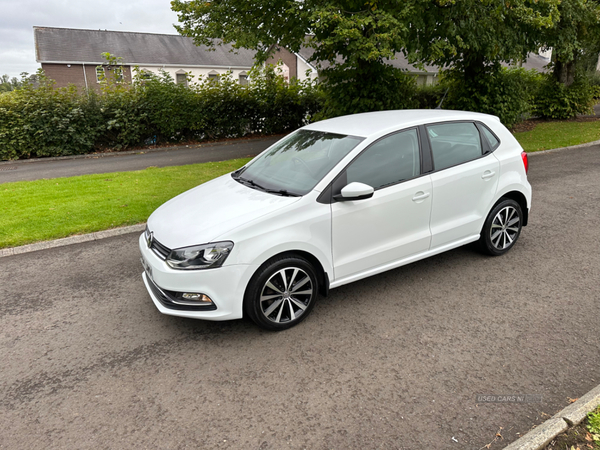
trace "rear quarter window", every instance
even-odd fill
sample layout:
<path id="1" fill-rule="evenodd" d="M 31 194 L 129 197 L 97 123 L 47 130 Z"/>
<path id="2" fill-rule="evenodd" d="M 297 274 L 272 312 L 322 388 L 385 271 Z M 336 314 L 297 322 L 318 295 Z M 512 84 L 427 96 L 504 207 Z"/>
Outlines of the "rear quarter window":
<path id="1" fill-rule="evenodd" d="M 499 141 L 493 133 L 484 125 L 483 125 L 479 128 L 481 129 L 483 134 L 487 140 L 490 146 L 491 150 L 493 150 L 497 148 L 500 142 Z"/>

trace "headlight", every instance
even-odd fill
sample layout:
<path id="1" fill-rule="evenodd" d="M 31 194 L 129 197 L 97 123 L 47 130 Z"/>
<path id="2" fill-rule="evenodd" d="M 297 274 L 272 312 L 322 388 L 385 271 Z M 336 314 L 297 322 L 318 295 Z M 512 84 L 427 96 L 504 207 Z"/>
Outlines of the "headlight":
<path id="1" fill-rule="evenodd" d="M 166 260 L 167 264 L 171 267 L 175 269 L 192 270 L 214 268 L 219 267 L 223 264 L 233 247 L 233 242 L 225 241 L 172 250 Z"/>

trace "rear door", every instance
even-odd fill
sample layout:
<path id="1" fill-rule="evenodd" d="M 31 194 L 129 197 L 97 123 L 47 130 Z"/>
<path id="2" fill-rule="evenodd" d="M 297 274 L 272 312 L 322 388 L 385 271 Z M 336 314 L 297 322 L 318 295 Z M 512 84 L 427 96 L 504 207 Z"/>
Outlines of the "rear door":
<path id="1" fill-rule="evenodd" d="M 482 140 L 477 126 L 472 122 L 453 122 L 449 123 L 432 124 L 425 127 L 433 158 L 434 171 L 431 175 L 433 186 L 433 196 L 431 216 L 432 249 L 478 234 L 489 211 L 497 188 L 499 176 L 499 161 L 490 151 L 488 142 Z"/>

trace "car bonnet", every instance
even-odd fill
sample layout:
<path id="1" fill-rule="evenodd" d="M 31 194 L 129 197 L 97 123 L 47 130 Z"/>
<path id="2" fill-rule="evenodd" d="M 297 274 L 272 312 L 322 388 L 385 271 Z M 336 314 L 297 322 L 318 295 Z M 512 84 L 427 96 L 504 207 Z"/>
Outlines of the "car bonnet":
<path id="1" fill-rule="evenodd" d="M 183 193 L 160 206 L 148 219 L 148 229 L 154 233 L 154 238 L 164 245 L 172 249 L 213 242 L 216 237 L 222 237 L 226 239 L 227 232 L 293 203 L 297 201 L 302 197 L 286 197 L 263 192 L 238 183 L 228 174 Z"/>

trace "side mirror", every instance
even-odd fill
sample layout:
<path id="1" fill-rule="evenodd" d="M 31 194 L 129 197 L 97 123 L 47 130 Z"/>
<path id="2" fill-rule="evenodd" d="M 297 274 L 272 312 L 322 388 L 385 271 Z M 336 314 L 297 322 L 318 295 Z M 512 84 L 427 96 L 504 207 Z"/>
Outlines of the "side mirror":
<path id="1" fill-rule="evenodd" d="M 332 196 L 335 201 L 351 201 L 358 200 L 367 199 L 372 197 L 374 192 L 374 188 L 366 184 L 358 182 L 352 182 L 344 187 L 341 191 L 341 194 L 336 195 Z"/>

